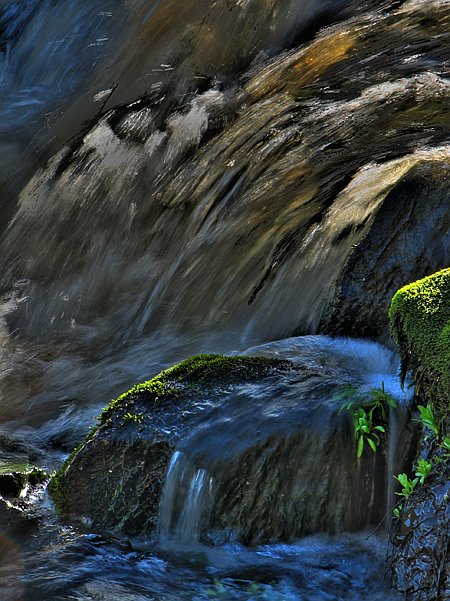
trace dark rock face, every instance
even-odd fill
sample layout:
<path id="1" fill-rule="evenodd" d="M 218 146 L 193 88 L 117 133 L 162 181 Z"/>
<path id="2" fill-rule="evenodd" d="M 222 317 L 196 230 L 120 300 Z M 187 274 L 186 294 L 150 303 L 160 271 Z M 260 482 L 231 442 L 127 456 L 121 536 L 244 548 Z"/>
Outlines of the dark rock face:
<path id="1" fill-rule="evenodd" d="M 36 516 L 30 515 L 25 508 L 10 502 L 0 497 L 0 529 L 3 535 L 13 536 L 14 538 L 19 539 L 29 537 L 31 533 L 35 531 L 38 527 L 39 522 Z M 0 541 L 0 556 L 3 549 L 2 550 L 3 541 Z"/>
<path id="2" fill-rule="evenodd" d="M 408 503 L 398 524 L 393 539 L 396 549 L 393 560 L 393 568 L 394 582 L 399 591 L 404 592 L 408 601 L 447 601 L 450 597 L 450 466 L 442 463 L 427 483 L 418 489 Z"/>
<path id="3" fill-rule="evenodd" d="M 29 465 L 14 463 L 6 463 L 0 459 L 0 532 L 18 539 L 29 536 L 31 532 L 37 529 L 39 521 L 38 516 L 28 506 L 28 498 L 30 494 L 35 494 L 40 487 L 41 491 L 48 480 L 48 476 L 44 471 Z M 0 553 L 1 551 L 1 540 L 0 542 Z"/>
<path id="4" fill-rule="evenodd" d="M 67 515 L 83 520 L 104 531 L 118 531 L 130 534 L 138 534 L 144 532 L 153 532 L 157 524 L 160 497 L 168 462 L 173 451 L 172 447 L 165 441 L 150 439 L 130 441 L 112 439 L 100 431 L 94 438 L 86 443 L 77 455 L 64 479 L 64 511 Z"/>
<path id="5" fill-rule="evenodd" d="M 50 490 L 60 511 L 66 515 L 84 520 L 100 530 L 136 534 L 153 532 L 157 524 L 162 487 L 170 458 L 174 451 L 174 444 L 182 431 L 189 427 L 190 417 L 203 412 L 202 403 L 219 396 L 238 383 L 247 382 L 272 375 L 277 368 L 289 368 L 288 362 L 258 358 L 225 357 L 218 355 L 206 355 L 192 358 L 163 372 L 151 380 L 135 387 L 111 403 L 99 418 L 101 426 L 92 436 L 88 436 L 85 442 L 67 462 L 50 484 Z"/>
<path id="6" fill-rule="evenodd" d="M 448 210 L 450 198 L 450 189 L 447 183 L 450 173 L 448 162 L 423 163 L 415 167 L 400 179 L 384 200 L 367 235 L 350 256 L 338 279 L 335 295 L 321 324 L 321 330 L 337 335 L 355 335 L 377 339 L 387 343 L 389 336 L 386 326 L 386 318 L 390 300 L 397 290 L 407 282 L 411 282 L 448 265 L 450 258 L 450 214 Z"/>

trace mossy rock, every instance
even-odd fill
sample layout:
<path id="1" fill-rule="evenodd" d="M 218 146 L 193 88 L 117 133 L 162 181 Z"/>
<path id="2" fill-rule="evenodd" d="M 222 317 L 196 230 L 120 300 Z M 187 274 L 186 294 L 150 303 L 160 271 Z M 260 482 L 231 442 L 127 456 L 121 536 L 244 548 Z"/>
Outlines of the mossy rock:
<path id="1" fill-rule="evenodd" d="M 156 525 L 161 491 L 167 466 L 174 449 L 173 442 L 180 432 L 168 433 L 165 420 L 167 415 L 172 415 L 177 428 L 183 428 L 183 421 L 202 401 L 217 397 L 239 385 L 260 380 L 291 369 L 292 365 L 289 361 L 264 357 L 228 356 L 213 354 L 192 357 L 162 372 L 152 379 L 137 385 L 111 402 L 99 416 L 99 425 L 90 431 L 86 438 L 71 454 L 50 482 L 49 491 L 59 512 L 70 518 L 83 519 L 99 530 L 134 534 L 153 531 Z"/>
<path id="2" fill-rule="evenodd" d="M 139 421 L 140 414 L 132 411 L 137 401 L 145 403 L 150 408 L 173 402 L 189 395 L 198 397 L 248 381 L 262 378 L 273 372 L 277 368 L 285 369 L 291 365 L 288 361 L 263 357 L 231 356 L 226 356 L 218 354 L 206 354 L 192 357 L 161 372 L 155 377 L 143 383 L 137 385 L 111 402 L 109 406 L 103 411 L 99 418 L 101 424 L 111 425 L 119 420 Z"/>
<path id="3" fill-rule="evenodd" d="M 382 440 L 379 451 L 374 456 L 369 449 L 356 461 L 356 446 L 350 417 L 341 411 L 342 399 L 338 397 L 344 383 L 357 383 L 355 370 L 345 359 L 327 362 L 321 351 L 290 361 L 273 358 L 278 351 L 271 347 L 272 358 L 210 355 L 192 358 L 135 387 L 111 403 L 99 417 L 100 424 L 74 452 L 51 481 L 51 494 L 60 512 L 66 519 L 80 521 L 96 531 L 128 536 L 153 535 L 157 528 L 162 503 L 160 526 L 162 538 L 173 535 L 187 541 L 193 535 L 201 540 L 233 534 L 236 540 L 249 545 L 288 540 L 319 532 L 335 533 L 359 530 L 382 521 L 386 510 L 386 450 Z M 404 469 L 404 458 L 410 457 L 411 437 L 407 432 L 400 442 L 398 471 Z M 195 534 L 184 521 L 184 516 L 190 515 L 192 502 L 196 504 Z M 170 461 L 172 475 L 166 481 Z"/>
<path id="4" fill-rule="evenodd" d="M 389 312 L 391 331 L 400 351 L 402 364 L 401 373 L 403 382 L 408 371 L 413 370 L 417 392 L 425 395 L 427 402 L 431 404 L 444 428 L 448 422 L 450 403 L 450 267 L 403 287 L 397 292 L 392 300 Z"/>
<path id="5" fill-rule="evenodd" d="M 42 470 L 31 465 L 26 464 L 8 463 L 2 463 L 0 460 L 0 495 L 5 498 L 17 498 L 25 491 L 27 487 L 35 487 L 45 483 L 48 479 L 48 475 Z"/>

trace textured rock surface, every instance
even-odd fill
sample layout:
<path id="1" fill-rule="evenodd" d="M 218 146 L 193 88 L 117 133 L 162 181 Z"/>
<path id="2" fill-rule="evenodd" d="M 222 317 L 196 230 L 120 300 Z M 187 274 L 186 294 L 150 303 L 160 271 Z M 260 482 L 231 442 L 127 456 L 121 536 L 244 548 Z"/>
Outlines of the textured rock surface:
<path id="1" fill-rule="evenodd" d="M 174 443 L 185 425 L 186 417 L 201 411 L 201 402 L 217 396 L 236 384 L 271 375 L 278 368 L 289 368 L 288 362 L 248 358 L 227 358 L 217 355 L 210 355 L 190 359 L 162 373 L 148 382 L 137 386 L 112 403 L 100 417 L 101 426 L 94 434 L 89 436 L 51 482 L 50 490 L 60 511 L 69 517 L 80 518 L 102 530 L 123 532 L 131 534 L 154 531 L 157 521 L 160 497 L 168 463 L 174 450 Z"/>
<path id="2" fill-rule="evenodd" d="M 0 458 L 0 534 L 11 536 L 17 539 L 28 536 L 38 528 L 39 518 L 37 512 L 30 508 L 29 503 L 30 497 L 42 491 L 49 478 L 44 471 L 27 464 L 14 463 L 10 460 L 6 462 Z M 0 535 L 0 555 L 2 550 L 2 540 Z"/>
<path id="3" fill-rule="evenodd" d="M 395 529 L 393 541 L 396 547 L 393 559 L 393 568 L 394 582 L 399 591 L 404 592 L 408 601 L 447 601 L 450 596 L 450 465 L 441 464 L 423 486 L 419 487 L 407 504 Z"/>
<path id="4" fill-rule="evenodd" d="M 423 161 L 401 176 L 382 204 L 367 235 L 351 254 L 338 279 L 335 296 L 321 325 L 322 330 L 339 335 L 356 335 L 388 341 L 386 320 L 390 299 L 403 283 L 414 281 L 426 274 L 431 273 L 448 265 L 450 260 L 450 214 L 448 210 L 450 199 L 450 189 L 448 185 L 450 170 L 448 161 L 436 162 Z"/>

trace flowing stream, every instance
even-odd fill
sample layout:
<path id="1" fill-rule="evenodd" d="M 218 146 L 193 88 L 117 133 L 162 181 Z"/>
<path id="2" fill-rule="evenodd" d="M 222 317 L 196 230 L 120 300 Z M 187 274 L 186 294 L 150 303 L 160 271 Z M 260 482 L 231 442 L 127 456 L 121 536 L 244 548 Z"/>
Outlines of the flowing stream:
<path id="1" fill-rule="evenodd" d="M 334 376 L 312 391 L 302 382 L 284 382 L 274 391 L 255 384 L 230 395 L 224 407 L 198 407 L 198 428 L 177 440 L 161 498 L 158 534 L 149 539 L 114 539 L 91 531 L 89 522 L 75 526 L 59 520 L 44 490 L 25 500 L 33 517 L 31 531 L 0 531 L 0 596 L 7 601 L 150 601 L 229 599 L 327 601 L 392 601 L 386 569 L 388 514 L 395 501 L 394 478 L 406 435 L 408 395 L 397 384 L 398 361 L 387 346 L 359 339 L 366 336 L 390 346 L 386 314 L 390 295 L 418 271 L 448 265 L 450 242 L 448 215 L 450 7 L 446 0 L 303 0 L 0 0 L 0 464 L 15 461 L 36 464 L 50 471 L 59 467 L 110 399 L 179 360 L 203 352 L 244 352 L 297 359 Z M 366 393 L 382 383 L 404 408 L 391 415 L 386 455 L 360 477 L 350 434 L 341 423 L 334 396 L 340 382 L 354 384 Z M 323 508 L 317 464 L 327 462 L 334 486 L 323 507 L 360 507 L 359 491 L 367 501 L 365 511 L 350 509 L 341 529 Z M 258 502 L 269 493 L 272 475 L 280 485 L 271 508 Z M 272 429 L 275 443 L 261 452 L 257 434 Z M 339 459 L 335 468 L 329 461 L 331 447 Z M 274 472 L 263 472 L 261 456 Z M 353 336 L 335 339 L 322 333 Z"/>

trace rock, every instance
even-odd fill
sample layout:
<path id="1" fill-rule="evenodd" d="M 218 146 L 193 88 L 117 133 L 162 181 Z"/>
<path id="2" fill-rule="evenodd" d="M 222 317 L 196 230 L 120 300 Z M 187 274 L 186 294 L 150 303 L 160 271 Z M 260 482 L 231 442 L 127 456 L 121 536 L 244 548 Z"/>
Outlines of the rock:
<path id="1" fill-rule="evenodd" d="M 229 537 L 231 533 L 244 543 L 254 544 L 275 540 L 290 540 L 303 534 L 357 530 L 382 521 L 386 508 L 387 459 L 384 441 L 376 455 L 368 449 L 358 461 L 350 416 L 338 412 L 343 401 L 335 396 L 345 383 L 357 382 L 355 365 L 327 363 L 325 348 L 295 362 L 272 357 L 226 357 L 215 355 L 194 357 L 134 388 L 111 403 L 99 418 L 100 424 L 74 452 L 50 483 L 50 491 L 60 512 L 70 519 L 81 520 L 99 531 L 130 535 L 153 534 L 158 526 L 161 535 L 187 540 Z M 401 442 L 401 458 L 410 456 L 411 438 L 408 433 Z"/>
<path id="2" fill-rule="evenodd" d="M 0 497 L 0 550 L 1 552 L 2 535 L 12 536 L 20 539 L 28 537 L 30 534 L 38 528 L 39 521 L 37 516 L 29 514 L 25 508 L 11 502 Z"/>
<path id="3" fill-rule="evenodd" d="M 450 215 L 448 208 L 450 189 L 447 181 L 450 174 L 448 160 L 440 162 L 437 154 L 434 161 L 430 155 L 399 174 L 397 182 L 387 193 L 366 235 L 350 254 L 337 280 L 335 294 L 326 311 L 320 327 L 322 331 L 336 335 L 360 336 L 380 340 L 384 343 L 389 343 L 389 334 L 386 327 L 386 316 L 391 298 L 404 282 L 411 282 L 450 264 Z"/>
<path id="4" fill-rule="evenodd" d="M 399 347 L 402 360 L 402 374 L 404 378 L 408 370 L 413 370 L 417 396 L 426 407 L 428 419 L 421 419 L 423 426 L 420 457 L 432 463 L 432 472 L 422 485 L 417 484 L 407 501 L 400 517 L 396 523 L 393 536 L 394 552 L 391 566 L 395 585 L 406 594 L 407 601 L 443 601 L 450 598 L 450 503 L 450 469 L 448 449 L 450 445 L 449 429 L 450 389 L 450 366 L 449 343 L 450 321 L 450 268 L 444 270 L 404 287 L 394 297 L 389 311 L 392 333 Z"/>
<path id="5" fill-rule="evenodd" d="M 0 460 L 0 495 L 5 498 L 17 498 L 21 496 L 25 496 L 28 488 L 32 488 L 44 483 L 48 478 L 47 474 L 42 470 L 29 465 L 24 465 L 10 464 L 4 465 Z"/>
<path id="6" fill-rule="evenodd" d="M 395 550 L 392 563 L 394 582 L 397 589 L 406 594 L 407 601 L 444 601 L 450 598 L 450 559 L 449 555 L 450 543 L 450 466 L 443 461 L 424 485 L 419 487 L 409 500 L 395 529 L 393 539 Z"/>
<path id="7" fill-rule="evenodd" d="M 224 357 L 220 355 L 205 355 L 192 358 L 163 372 L 147 382 L 136 386 L 111 403 L 99 417 L 100 425 L 72 454 L 50 483 L 49 489 L 59 511 L 68 516 L 81 518 L 101 530 L 137 534 L 154 531 L 157 524 L 160 496 L 167 468 L 179 430 L 183 427 L 183 417 L 199 410 L 201 401 L 216 396 L 240 382 L 247 382 L 270 375 L 278 369 L 288 369 L 289 363 L 284 361 L 244 357 Z"/>
<path id="8" fill-rule="evenodd" d="M 404 287 L 397 292 L 392 301 L 389 313 L 393 336 L 399 347 L 402 361 L 403 378 L 408 370 L 413 370 L 417 392 L 422 391 L 426 400 L 434 407 L 438 421 L 447 421 L 450 407 L 450 269 L 445 269 L 439 272 Z"/>
<path id="9" fill-rule="evenodd" d="M 9 536 L 20 539 L 26 537 L 38 527 L 39 519 L 37 513 L 30 508 L 27 501 L 29 497 L 37 492 L 40 487 L 42 490 L 48 479 L 47 474 L 42 470 L 31 465 L 15 463 L 0 458 L 0 533 Z"/>

